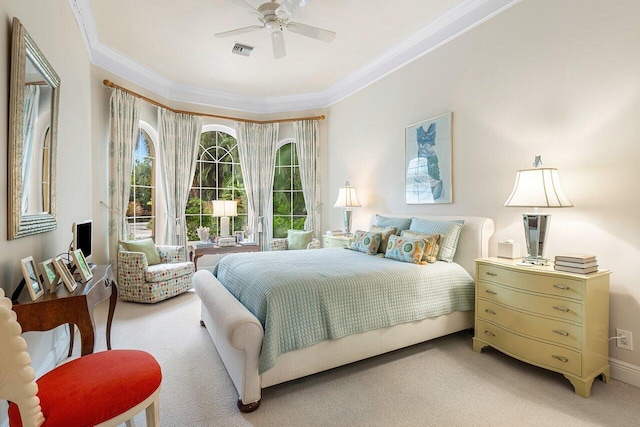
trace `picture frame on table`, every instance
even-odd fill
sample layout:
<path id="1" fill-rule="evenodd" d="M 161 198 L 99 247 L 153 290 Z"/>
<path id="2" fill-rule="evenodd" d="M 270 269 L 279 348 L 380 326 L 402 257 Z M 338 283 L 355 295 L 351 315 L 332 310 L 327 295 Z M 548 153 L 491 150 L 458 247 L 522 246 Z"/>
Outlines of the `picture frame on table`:
<path id="1" fill-rule="evenodd" d="M 74 278 L 72 273 L 70 271 L 67 266 L 66 261 L 62 256 L 59 256 L 54 259 L 54 265 L 58 273 L 61 277 L 64 284 L 69 292 L 73 292 L 77 287 L 77 283 Z"/>
<path id="2" fill-rule="evenodd" d="M 75 265 L 83 281 L 89 281 L 93 276 L 92 272 L 87 262 L 81 249 L 77 249 L 72 251 L 71 252 L 71 256 L 73 264 Z"/>
<path id="3" fill-rule="evenodd" d="M 31 298 L 34 301 L 44 294 L 44 288 L 41 281 L 40 277 L 37 271 L 36 264 L 32 256 L 30 256 L 22 259 L 20 264 L 23 276 Z"/>
<path id="4" fill-rule="evenodd" d="M 407 204 L 444 204 L 453 202 L 452 193 L 452 112 L 447 113 L 416 123 L 405 128 L 405 200 Z"/>
<path id="5" fill-rule="evenodd" d="M 43 286 L 46 286 L 46 289 L 51 293 L 55 292 L 56 287 L 61 282 L 61 277 L 57 271 L 54 264 L 54 258 L 49 259 L 44 261 L 39 264 L 43 279 Z"/>
<path id="6" fill-rule="evenodd" d="M 244 232 L 242 231 L 235 231 L 234 234 L 236 238 L 236 243 L 241 244 L 244 240 Z"/>

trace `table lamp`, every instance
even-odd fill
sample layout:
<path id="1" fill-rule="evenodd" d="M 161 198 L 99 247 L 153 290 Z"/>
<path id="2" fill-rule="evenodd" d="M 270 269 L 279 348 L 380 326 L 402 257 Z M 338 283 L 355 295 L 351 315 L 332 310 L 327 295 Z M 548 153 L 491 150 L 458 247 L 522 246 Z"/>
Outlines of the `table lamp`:
<path id="1" fill-rule="evenodd" d="M 542 168 L 541 156 L 536 156 L 533 164 L 534 168 L 517 171 L 515 183 L 512 192 L 504 206 L 513 207 L 523 207 L 534 208 L 532 213 L 523 213 L 523 217 L 527 254 L 522 263 L 536 265 L 549 265 L 549 260 L 544 257 L 544 248 L 550 221 L 550 214 L 541 214 L 537 208 L 551 208 L 572 207 L 573 205 L 564 193 L 561 187 L 557 169 L 553 168 Z"/>
<path id="2" fill-rule="evenodd" d="M 233 217 L 237 216 L 237 201 L 233 200 L 212 200 L 213 208 L 213 212 L 212 217 L 220 217 L 220 237 L 229 237 L 230 235 L 229 225 L 230 219 L 229 217 L 233 216 Z"/>
<path id="3" fill-rule="evenodd" d="M 344 221 L 345 235 L 350 236 L 352 212 L 351 207 L 362 207 L 358 200 L 355 189 L 354 187 L 350 186 L 348 180 L 345 184 L 345 187 L 339 189 L 338 197 L 333 207 L 345 207 L 344 216 Z"/>

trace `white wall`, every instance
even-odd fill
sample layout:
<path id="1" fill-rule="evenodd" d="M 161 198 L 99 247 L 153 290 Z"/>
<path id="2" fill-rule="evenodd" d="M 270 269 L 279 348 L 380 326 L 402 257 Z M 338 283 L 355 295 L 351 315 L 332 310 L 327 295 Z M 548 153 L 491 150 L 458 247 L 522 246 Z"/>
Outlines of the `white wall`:
<path id="1" fill-rule="evenodd" d="M 335 200 L 338 189 L 347 177 L 356 188 L 363 207 L 354 213 L 355 227 L 366 227 L 369 214 L 379 212 L 480 215 L 493 217 L 496 222 L 496 232 L 489 249 L 495 255 L 498 241 L 513 238 L 525 245 L 521 219 L 522 209 L 502 207 L 511 191 L 517 169 L 530 167 L 536 154 L 541 154 L 546 167 L 558 167 L 563 187 L 575 208 L 550 210 L 552 217 L 547 256 L 568 252 L 596 253 L 602 268 L 611 269 L 610 337 L 618 327 L 632 331 L 640 343 L 640 292 L 633 268 L 640 257 L 640 228 L 637 224 L 640 197 L 637 191 L 640 173 L 637 163 L 640 153 L 640 28 L 637 24 L 640 3 L 634 0 L 607 2 L 596 0 L 525 0 L 440 48 L 333 106 L 328 123 L 328 163 L 331 169 L 325 187 L 325 201 Z M 404 127 L 449 111 L 453 111 L 453 203 L 445 205 L 406 205 L 404 201 Z M 632 352 L 616 348 L 613 340 L 609 351 L 612 358 L 630 365 L 640 375 L 640 344 Z M 342 211 L 327 205 L 324 211 L 326 227 L 340 228 Z"/>
<path id="2" fill-rule="evenodd" d="M 9 83 L 11 48 L 11 20 L 17 16 L 61 79 L 58 139 L 57 188 L 57 230 L 11 241 L 7 241 L 6 226 L 0 231 L 0 285 L 9 295 L 21 280 L 19 259 L 32 255 L 37 263 L 67 251 L 72 238 L 71 226 L 74 221 L 91 217 L 92 202 L 91 187 L 94 176 L 90 162 L 78 160 L 91 158 L 92 148 L 91 128 L 90 63 L 74 17 L 67 0 L 0 0 L 0 55 L 3 65 L 0 69 L 0 163 L 5 166 L 0 177 L 0 223 L 7 224 L 7 176 L 6 172 L 7 154 Z M 34 369 L 40 374 L 53 367 L 66 348 L 68 337 L 63 326 L 48 333 L 29 333 L 25 334 Z M 0 425 L 6 421 L 6 401 L 0 402 Z"/>

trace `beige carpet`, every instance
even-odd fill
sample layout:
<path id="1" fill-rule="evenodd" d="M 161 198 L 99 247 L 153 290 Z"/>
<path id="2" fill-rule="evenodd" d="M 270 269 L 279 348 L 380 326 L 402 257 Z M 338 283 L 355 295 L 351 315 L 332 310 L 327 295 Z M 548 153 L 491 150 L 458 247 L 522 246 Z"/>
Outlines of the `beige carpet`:
<path id="1" fill-rule="evenodd" d="M 112 329 L 113 348 L 134 348 L 146 350 L 157 358 L 163 369 L 163 382 L 160 403 L 161 422 L 164 427 L 201 426 L 586 426 L 640 426 L 640 389 L 615 380 L 607 384 L 595 380 L 590 398 L 584 399 L 574 394 L 569 382 L 560 375 L 522 363 L 493 350 L 486 350 L 481 354 L 473 353 L 470 334 L 459 333 L 326 372 L 266 389 L 259 410 L 249 414 L 241 414 L 236 407 L 237 394 L 206 331 L 199 324 L 200 301 L 194 292 L 188 293 L 152 306 L 119 301 Z M 95 308 L 98 331 L 96 351 L 105 349 L 104 329 L 107 307 L 106 301 Z M 134 418 L 138 426 L 144 425 L 144 416 Z M 76 354 L 80 346 L 77 340 Z"/>

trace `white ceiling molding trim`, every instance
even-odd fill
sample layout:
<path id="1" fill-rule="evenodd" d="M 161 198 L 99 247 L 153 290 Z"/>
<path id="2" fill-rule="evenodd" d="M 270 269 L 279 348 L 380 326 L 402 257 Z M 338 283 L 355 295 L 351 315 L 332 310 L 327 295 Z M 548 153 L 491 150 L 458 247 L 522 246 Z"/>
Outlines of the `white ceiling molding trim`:
<path id="1" fill-rule="evenodd" d="M 170 100 L 217 107 L 233 110 L 262 114 L 288 112 L 325 108 L 341 100 L 439 47 L 521 1 L 522 0 L 464 0 L 426 27 L 353 73 L 322 92 L 280 97 L 259 98 L 181 84 L 169 80 L 100 43 L 91 7 L 90 0 L 69 0 L 84 40 L 90 59 L 93 64 Z"/>

